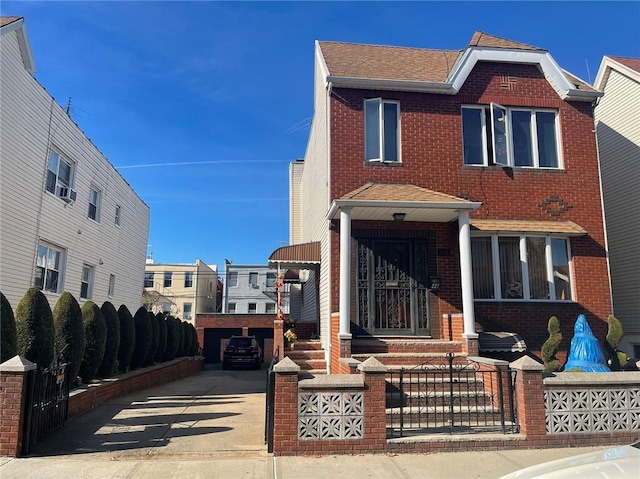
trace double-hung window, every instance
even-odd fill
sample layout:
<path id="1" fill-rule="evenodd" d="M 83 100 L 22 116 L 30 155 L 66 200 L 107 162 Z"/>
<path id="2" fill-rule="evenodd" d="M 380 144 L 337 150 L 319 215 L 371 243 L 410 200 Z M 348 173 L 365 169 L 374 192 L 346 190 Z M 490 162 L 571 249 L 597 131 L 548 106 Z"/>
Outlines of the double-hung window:
<path id="1" fill-rule="evenodd" d="M 193 272 L 185 272 L 184 286 L 185 288 L 189 288 L 193 287 Z"/>
<path id="2" fill-rule="evenodd" d="M 89 218 L 99 223 L 100 204 L 101 196 L 101 191 L 91 185 L 89 192 L 88 219 Z"/>
<path id="3" fill-rule="evenodd" d="M 152 288 L 154 285 L 154 272 L 145 272 L 144 285 L 145 288 Z"/>
<path id="4" fill-rule="evenodd" d="M 257 303 L 248 303 L 248 313 L 251 314 L 256 314 L 257 312 Z"/>
<path id="5" fill-rule="evenodd" d="M 73 179 L 74 167 L 74 163 L 64 157 L 54 150 L 49 150 L 46 184 L 46 190 L 61 198 L 75 200 L 75 193 L 71 189 Z"/>
<path id="6" fill-rule="evenodd" d="M 190 320 L 192 316 L 192 303 L 184 303 L 183 306 L 183 319 L 186 320 Z"/>
<path id="7" fill-rule="evenodd" d="M 80 298 L 85 299 L 90 299 L 92 295 L 93 283 L 94 271 L 94 267 L 86 264 L 83 264 L 82 270 L 81 283 Z"/>
<path id="8" fill-rule="evenodd" d="M 559 301 L 572 300 L 570 266 L 570 252 L 568 239 L 548 236 L 504 235 L 496 235 L 471 237 L 474 300 L 542 300 Z"/>
<path id="9" fill-rule="evenodd" d="M 228 271 L 227 276 L 228 287 L 237 287 L 238 283 L 238 272 L 229 272 Z"/>
<path id="10" fill-rule="evenodd" d="M 365 129 L 365 161 L 400 162 L 400 104 L 396 101 L 384 100 L 379 98 L 365 100 L 364 105 Z"/>
<path id="11" fill-rule="evenodd" d="M 168 288 L 172 287 L 172 272 L 164 272 L 164 276 L 163 287 Z"/>
<path id="12" fill-rule="evenodd" d="M 249 275 L 249 285 L 253 288 L 257 288 L 258 286 L 258 273 L 256 272 L 250 272 Z"/>
<path id="13" fill-rule="evenodd" d="M 267 272 L 266 277 L 266 287 L 272 288 L 275 287 L 276 281 L 276 273 L 274 272 Z"/>
<path id="14" fill-rule="evenodd" d="M 558 114 L 555 110 L 515 108 L 509 108 L 493 103 L 488 106 L 466 106 L 462 108 L 463 146 L 464 164 L 485 166 L 494 164 L 510 167 L 549 168 L 561 168 L 560 154 Z"/>
<path id="15" fill-rule="evenodd" d="M 39 289 L 55 293 L 59 292 L 61 285 L 61 274 L 63 262 L 63 250 L 52 245 L 41 243 L 38 246 L 38 253 L 36 261 L 34 280 L 34 286 Z"/>

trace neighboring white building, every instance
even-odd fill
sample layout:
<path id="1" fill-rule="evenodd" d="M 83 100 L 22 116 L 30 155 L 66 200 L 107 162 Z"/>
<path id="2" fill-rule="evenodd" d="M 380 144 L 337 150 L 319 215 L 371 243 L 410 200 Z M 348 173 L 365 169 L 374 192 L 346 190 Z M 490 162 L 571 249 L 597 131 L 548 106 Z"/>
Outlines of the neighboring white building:
<path id="1" fill-rule="evenodd" d="M 30 286 L 37 286 L 43 290 L 53 308 L 60 294 L 66 290 L 81 302 L 89 298 L 99 305 L 108 300 L 117 308 L 124 303 L 133 313 L 140 305 L 149 227 L 149 208 L 112 165 L 31 74 L 36 71 L 23 17 L 1 17 L 0 24 L 0 288 L 14 308 Z"/>
<path id="2" fill-rule="evenodd" d="M 596 78 L 595 87 L 605 93 L 595 108 L 595 115 L 608 243 L 614 315 L 623 323 L 625 335 L 620 346 L 630 355 L 640 359 L 640 202 L 636 196 L 640 182 L 640 59 L 604 56 Z"/>
<path id="3" fill-rule="evenodd" d="M 225 263 L 223 298 L 223 305 L 222 312 L 228 314 L 277 314 L 275 287 L 277 278 L 277 271 L 264 265 L 236 265 L 229 263 Z M 283 301 L 283 311 L 285 315 L 289 313 L 287 288 L 286 286 Z"/>
<path id="4" fill-rule="evenodd" d="M 157 312 L 166 312 L 174 316 L 195 324 L 195 315 L 205 313 L 217 313 L 217 289 L 218 277 L 216 265 L 207 265 L 198 258 L 194 264 L 177 264 L 153 263 L 147 260 L 145 271 L 143 302 L 147 308 Z"/>

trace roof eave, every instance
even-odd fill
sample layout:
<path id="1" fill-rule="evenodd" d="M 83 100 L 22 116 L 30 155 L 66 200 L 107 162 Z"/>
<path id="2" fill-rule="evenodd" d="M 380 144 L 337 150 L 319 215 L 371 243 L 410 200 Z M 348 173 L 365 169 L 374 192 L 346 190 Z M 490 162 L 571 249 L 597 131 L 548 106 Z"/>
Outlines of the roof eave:
<path id="1" fill-rule="evenodd" d="M 422 209 L 426 208 L 431 209 L 472 210 L 479 208 L 483 204 L 480 202 L 436 202 L 414 201 L 397 201 L 375 200 L 350 200 L 338 199 L 333 201 L 329 210 L 326 216 L 328 220 L 334 219 L 338 212 L 343 208 L 356 207 L 387 207 L 391 206 L 401 209 Z"/>
<path id="2" fill-rule="evenodd" d="M 0 33 L 4 34 L 16 31 L 19 47 L 23 62 L 24 68 L 31 74 L 35 73 L 35 64 L 31 48 L 26 29 L 24 18 L 20 18 L 0 28 Z"/>
<path id="3" fill-rule="evenodd" d="M 447 94 L 455 94 L 450 83 L 442 82 L 429 82 L 401 80 L 364 78 L 336 76 L 328 75 L 326 78 L 326 82 L 331 84 L 335 87 L 357 88 L 368 89 L 379 89 L 401 91 L 424 92 Z"/>

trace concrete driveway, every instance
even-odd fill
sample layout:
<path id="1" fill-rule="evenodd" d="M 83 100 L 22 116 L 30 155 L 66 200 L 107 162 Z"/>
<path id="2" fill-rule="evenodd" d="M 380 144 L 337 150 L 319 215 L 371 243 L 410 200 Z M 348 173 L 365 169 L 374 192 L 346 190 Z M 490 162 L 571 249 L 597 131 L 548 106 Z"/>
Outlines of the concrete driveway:
<path id="1" fill-rule="evenodd" d="M 247 370 L 223 371 L 212 365 L 207 365 L 207 369 L 184 379 L 111 400 L 91 411 L 66 423 L 63 428 L 34 448 L 32 456 L 56 456 L 109 454 L 112 461 L 133 456 L 176 457 L 187 456 L 191 458 L 227 455 L 267 455 L 264 443 L 264 420 L 266 368 L 259 371 Z"/>

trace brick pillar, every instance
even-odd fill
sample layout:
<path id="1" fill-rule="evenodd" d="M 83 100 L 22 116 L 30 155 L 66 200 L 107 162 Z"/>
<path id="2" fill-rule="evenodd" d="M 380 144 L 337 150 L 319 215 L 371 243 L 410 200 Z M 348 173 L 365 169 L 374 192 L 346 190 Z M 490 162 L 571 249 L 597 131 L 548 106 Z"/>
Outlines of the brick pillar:
<path id="1" fill-rule="evenodd" d="M 290 359 L 286 357 L 273 368 L 276 375 L 275 392 L 275 402 L 274 409 L 275 415 L 273 435 L 273 452 L 275 456 L 284 455 L 295 455 L 297 449 L 298 435 L 297 429 L 298 415 L 298 374 L 301 368 Z"/>
<path id="2" fill-rule="evenodd" d="M 520 425 L 520 432 L 527 436 L 542 436 L 546 435 L 545 409 L 544 401 L 543 366 L 528 356 L 525 356 L 510 364 L 511 368 L 516 371 L 516 393 L 518 421 Z"/>
<path id="3" fill-rule="evenodd" d="M 365 413 L 364 438 L 371 452 L 376 451 L 384 451 L 386 443 L 386 385 L 385 378 L 388 368 L 373 357 L 371 357 L 356 367 L 362 374 L 366 389 L 365 392 Z"/>
<path id="4" fill-rule="evenodd" d="M 284 357 L 285 348 L 284 339 L 284 320 L 274 320 L 273 335 L 274 335 L 273 348 L 273 355 L 275 356 L 277 348 L 279 348 L 279 360 L 282 360 Z"/>
<path id="5" fill-rule="evenodd" d="M 242 328 L 242 335 L 244 336 L 248 336 L 249 334 L 249 328 L 245 326 L 243 327 Z"/>
<path id="6" fill-rule="evenodd" d="M 479 341 L 477 337 L 475 338 L 463 338 L 463 347 L 466 352 L 469 356 L 479 356 Z"/>
<path id="7" fill-rule="evenodd" d="M 0 365 L 0 455 L 14 457 L 20 455 L 22 448 L 24 423 L 26 415 L 26 405 L 27 379 L 29 372 L 36 369 L 36 365 L 22 357 L 16 356 Z"/>
<path id="8" fill-rule="evenodd" d="M 203 327 L 196 327 L 198 346 L 203 350 L 204 348 L 204 334 L 205 328 Z M 204 355 L 204 350 L 203 353 Z"/>

